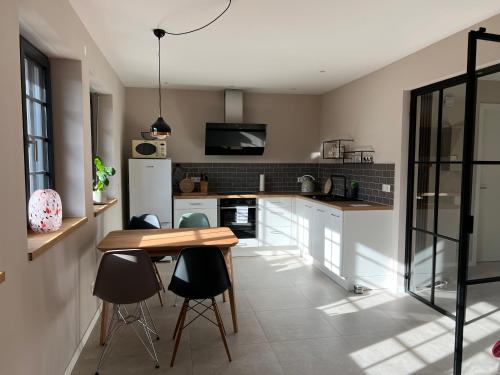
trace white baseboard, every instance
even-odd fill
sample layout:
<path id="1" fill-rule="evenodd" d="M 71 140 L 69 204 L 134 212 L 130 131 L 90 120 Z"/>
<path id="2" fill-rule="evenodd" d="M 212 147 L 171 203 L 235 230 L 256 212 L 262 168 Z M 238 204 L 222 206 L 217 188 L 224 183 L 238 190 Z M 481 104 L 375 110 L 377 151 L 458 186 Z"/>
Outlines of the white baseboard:
<path id="1" fill-rule="evenodd" d="M 97 310 L 81 340 L 76 349 L 67 367 L 64 372 L 64 375 L 71 375 L 72 372 L 89 338 L 95 325 L 98 321 L 101 314 L 102 302 Z"/>

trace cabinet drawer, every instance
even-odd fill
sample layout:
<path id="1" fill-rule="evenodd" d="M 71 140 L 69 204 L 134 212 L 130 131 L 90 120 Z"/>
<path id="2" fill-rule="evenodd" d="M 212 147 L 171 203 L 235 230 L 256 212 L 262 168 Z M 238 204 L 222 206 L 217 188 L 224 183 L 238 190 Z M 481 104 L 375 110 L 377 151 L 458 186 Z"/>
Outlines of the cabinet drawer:
<path id="1" fill-rule="evenodd" d="M 258 220 L 259 224 L 265 227 L 271 226 L 272 227 L 290 227 L 292 224 L 292 214 L 290 210 L 286 208 L 278 208 L 280 207 L 271 208 L 259 207 L 259 211 Z"/>
<path id="2" fill-rule="evenodd" d="M 175 199 L 174 202 L 174 209 L 195 209 L 212 208 L 216 209 L 217 207 L 217 199 Z"/>
<path id="3" fill-rule="evenodd" d="M 262 232 L 259 234 L 259 238 L 260 246 L 266 247 L 273 246 L 271 247 L 280 246 L 293 246 L 296 242 L 292 233 L 292 228 L 264 228 Z"/>
<path id="4" fill-rule="evenodd" d="M 261 206 L 267 208 L 279 208 L 288 207 L 290 210 L 292 206 L 292 198 L 290 197 L 278 197 L 274 198 L 263 198 L 259 199 L 259 206 Z"/>

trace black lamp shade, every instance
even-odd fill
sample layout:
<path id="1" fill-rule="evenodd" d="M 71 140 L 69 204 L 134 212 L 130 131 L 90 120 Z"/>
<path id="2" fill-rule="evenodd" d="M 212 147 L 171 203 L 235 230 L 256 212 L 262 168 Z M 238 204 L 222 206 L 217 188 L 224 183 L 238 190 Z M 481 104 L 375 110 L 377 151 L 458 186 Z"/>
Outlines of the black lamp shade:
<path id="1" fill-rule="evenodd" d="M 154 137 L 158 139 L 164 139 L 170 136 L 171 134 L 171 130 L 170 126 L 166 123 L 163 117 L 158 117 L 158 119 L 151 125 L 150 130 L 150 134 Z"/>

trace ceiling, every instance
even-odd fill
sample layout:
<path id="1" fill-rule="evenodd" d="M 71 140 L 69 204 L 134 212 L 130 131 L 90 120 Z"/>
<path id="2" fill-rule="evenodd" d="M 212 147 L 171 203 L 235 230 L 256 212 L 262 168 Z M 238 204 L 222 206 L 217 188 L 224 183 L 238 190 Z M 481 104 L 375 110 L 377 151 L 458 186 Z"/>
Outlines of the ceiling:
<path id="1" fill-rule="evenodd" d="M 215 89 L 233 87 L 259 92 L 320 94 L 367 74 L 454 33 L 500 12 L 500 2 L 496 0 L 419 0 L 359 0 L 355 1 L 337 0 L 233 0 L 231 8 L 216 23 L 201 31 L 185 36 L 167 36 L 162 41 L 162 81 L 172 88 Z M 157 78 L 157 42 L 151 30 L 157 26 L 176 33 L 202 25 L 216 16 L 227 6 L 228 0 L 69 0 L 96 42 L 125 85 L 129 87 L 155 87 Z"/>

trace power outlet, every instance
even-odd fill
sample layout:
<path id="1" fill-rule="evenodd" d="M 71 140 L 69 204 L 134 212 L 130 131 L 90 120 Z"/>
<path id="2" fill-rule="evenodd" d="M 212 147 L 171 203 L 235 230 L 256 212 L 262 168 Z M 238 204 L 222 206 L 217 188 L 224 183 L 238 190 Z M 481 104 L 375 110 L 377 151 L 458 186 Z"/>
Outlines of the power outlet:
<path id="1" fill-rule="evenodd" d="M 391 192 L 391 185 L 387 184 L 382 184 L 382 191 L 385 192 Z"/>

